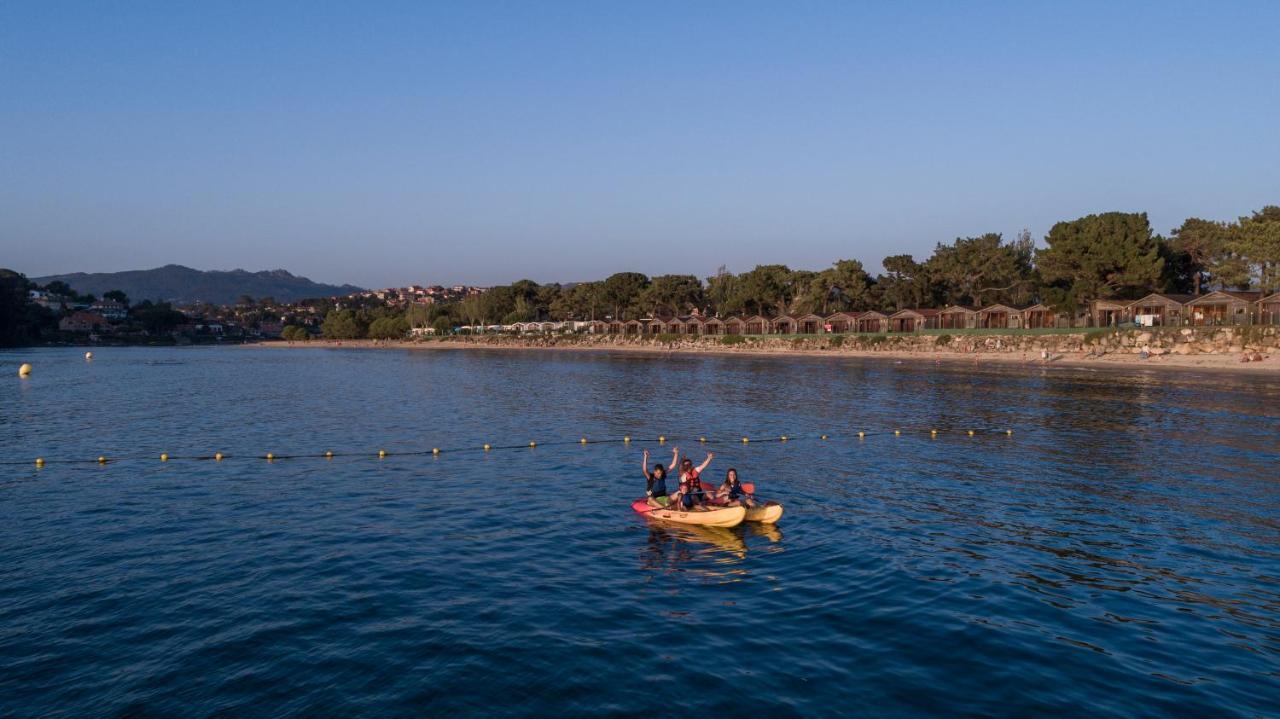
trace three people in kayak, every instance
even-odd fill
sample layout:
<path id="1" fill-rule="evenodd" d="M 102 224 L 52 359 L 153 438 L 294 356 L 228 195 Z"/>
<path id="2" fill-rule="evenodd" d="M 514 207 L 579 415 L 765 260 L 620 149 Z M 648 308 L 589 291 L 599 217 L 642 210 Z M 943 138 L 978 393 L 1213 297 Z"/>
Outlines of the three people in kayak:
<path id="1" fill-rule="evenodd" d="M 702 482 L 700 476 L 708 467 L 716 454 L 708 452 L 703 462 L 695 467 L 691 458 L 681 458 L 679 448 L 674 447 L 670 464 L 650 464 L 650 452 L 643 449 L 642 472 L 646 479 L 646 498 L 632 502 L 632 507 L 639 513 L 675 522 L 730 527 L 743 520 L 771 524 L 776 523 L 782 515 L 782 507 L 778 502 L 757 500 L 753 485 L 741 482 L 737 469 L 729 468 L 722 483 L 717 485 Z M 671 472 L 678 472 L 678 485 L 674 493 L 669 493 L 668 477 Z M 721 518 L 731 514 L 733 521 Z M 670 510 L 663 512 L 654 512 L 660 509 Z"/>
<path id="2" fill-rule="evenodd" d="M 654 464 L 651 472 L 649 464 L 650 455 L 647 449 L 643 451 L 642 470 L 646 478 L 646 500 L 651 507 L 675 507 L 688 511 L 705 511 L 711 509 L 711 501 L 701 484 L 700 475 L 709 465 L 715 456 L 713 452 L 709 452 L 703 462 L 695 468 L 690 458 L 680 460 L 678 447 L 674 447 L 670 467 L 679 467 L 679 480 L 677 491 L 669 496 L 666 484 L 667 471 L 663 464 Z"/>

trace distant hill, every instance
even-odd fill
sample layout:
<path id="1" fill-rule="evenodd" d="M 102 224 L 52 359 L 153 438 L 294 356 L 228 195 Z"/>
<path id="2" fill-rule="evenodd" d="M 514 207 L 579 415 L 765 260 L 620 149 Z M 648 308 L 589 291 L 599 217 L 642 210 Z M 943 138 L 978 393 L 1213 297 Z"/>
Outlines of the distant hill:
<path id="1" fill-rule="evenodd" d="M 346 295 L 363 289 L 352 285 L 333 285 L 318 283 L 281 269 L 268 271 L 250 272 L 240 269 L 228 271 L 202 271 L 179 265 L 167 265 L 160 268 L 109 273 L 75 273 L 32 278 L 35 283 L 43 284 L 61 279 L 78 292 L 99 296 L 111 290 L 121 290 L 134 302 L 146 299 L 179 303 L 204 302 L 214 304 L 233 304 L 240 296 L 247 295 L 256 299 L 271 297 L 278 301 L 289 302 L 304 299 Z"/>

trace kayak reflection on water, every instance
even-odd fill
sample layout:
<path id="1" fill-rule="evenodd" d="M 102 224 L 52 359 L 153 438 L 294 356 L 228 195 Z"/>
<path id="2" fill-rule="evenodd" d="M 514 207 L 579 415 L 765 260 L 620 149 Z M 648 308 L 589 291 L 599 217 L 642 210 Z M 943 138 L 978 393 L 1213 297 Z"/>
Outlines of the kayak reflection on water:
<path id="1" fill-rule="evenodd" d="M 651 525 L 649 529 L 647 558 L 654 561 L 645 563 L 652 568 L 678 565 L 706 558 L 710 555 L 727 555 L 737 560 L 745 559 L 748 548 L 743 536 L 739 530 L 712 527 Z"/>
<path id="2" fill-rule="evenodd" d="M 647 547 L 641 558 L 641 568 L 649 570 L 664 570 L 679 569 L 721 578 L 729 574 L 739 577 L 747 571 L 745 566 L 726 571 L 726 565 L 740 565 L 747 557 L 750 547 L 748 540 L 755 541 L 754 551 L 770 554 L 782 551 L 783 533 L 774 525 L 750 523 L 733 528 L 724 528 L 651 523 L 648 528 Z M 767 540 L 768 544 L 762 544 L 757 538 Z"/>
<path id="3" fill-rule="evenodd" d="M 782 542 L 783 534 L 781 530 L 777 524 L 773 524 L 754 522 L 747 522 L 740 526 L 744 534 L 748 536 L 757 536 L 765 538 L 771 543 L 776 544 Z"/>

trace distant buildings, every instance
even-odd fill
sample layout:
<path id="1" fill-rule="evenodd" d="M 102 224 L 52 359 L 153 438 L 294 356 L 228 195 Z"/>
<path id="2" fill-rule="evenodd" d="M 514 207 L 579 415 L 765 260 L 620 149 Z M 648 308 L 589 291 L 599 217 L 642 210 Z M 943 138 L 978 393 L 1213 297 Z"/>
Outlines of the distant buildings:
<path id="1" fill-rule="evenodd" d="M 66 332 L 92 332 L 106 330 L 110 325 L 107 319 L 99 314 L 87 311 L 77 311 L 62 318 L 59 322 L 59 330 Z"/>
<path id="2" fill-rule="evenodd" d="M 450 287 L 410 285 L 406 287 L 366 290 L 347 297 L 377 299 L 392 307 L 406 307 L 413 304 L 428 305 L 458 300 L 485 292 L 488 288 L 460 285 Z"/>
<path id="3" fill-rule="evenodd" d="M 128 307 L 124 304 L 115 300 L 103 299 L 95 302 L 89 307 L 90 311 L 98 314 L 110 321 L 122 321 L 128 317 Z"/>

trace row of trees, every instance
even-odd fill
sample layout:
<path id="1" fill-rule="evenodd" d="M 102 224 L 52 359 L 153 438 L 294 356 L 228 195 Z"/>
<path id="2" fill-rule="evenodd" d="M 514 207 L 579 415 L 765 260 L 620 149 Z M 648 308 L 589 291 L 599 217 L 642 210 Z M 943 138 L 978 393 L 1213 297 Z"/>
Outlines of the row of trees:
<path id="1" fill-rule="evenodd" d="M 540 320 L 629 318 L 684 314 L 695 308 L 707 314 L 766 314 L 877 310 L 892 311 L 910 307 L 1044 303 L 1066 312 L 1080 311 L 1093 299 L 1136 298 L 1151 292 L 1200 293 L 1209 288 L 1259 288 L 1270 291 L 1280 285 L 1280 207 L 1270 206 L 1229 223 L 1190 218 L 1166 238 L 1154 232 L 1145 213 L 1103 213 L 1054 224 L 1039 249 L 1027 230 L 1007 242 L 998 232 L 938 244 L 930 257 L 921 262 L 906 253 L 883 258 L 883 272 L 873 277 L 858 260 L 844 259 L 821 271 L 794 270 L 784 265 L 761 265 L 737 275 L 722 268 L 704 282 L 694 275 L 675 274 L 650 277 L 634 272 L 617 273 L 603 280 L 566 286 L 522 280 L 447 305 L 412 308 L 406 316 L 408 325 L 446 330 L 454 326 Z"/>
<path id="2" fill-rule="evenodd" d="M 56 320 L 51 312 L 30 301 L 29 291 L 32 284 L 23 275 L 12 270 L 0 268 L 0 347 L 26 344 L 35 340 L 43 328 L 51 325 L 56 327 Z"/>
<path id="3" fill-rule="evenodd" d="M 76 306 L 88 305 L 98 300 L 92 295 L 79 295 L 64 282 L 56 281 L 41 286 L 12 270 L 0 269 L 0 346 L 13 346 L 31 343 L 57 331 L 59 314 L 31 300 L 30 291 L 40 290 L 62 299 L 61 314 L 73 311 Z M 103 294 L 103 299 L 116 301 L 128 309 L 126 318 L 118 323 L 123 331 L 144 331 L 153 335 L 163 335 L 185 322 L 185 316 L 167 303 L 147 300 L 131 305 L 125 292 L 114 290 Z"/>
<path id="4" fill-rule="evenodd" d="M 361 338 L 384 339 L 393 339 L 402 337 L 410 330 L 409 318 L 405 313 L 382 306 L 355 308 L 335 308 L 328 311 L 321 326 L 321 333 L 328 339 L 356 339 Z M 285 339 L 306 339 L 298 331 L 306 332 L 300 328 L 286 327 Z"/>

